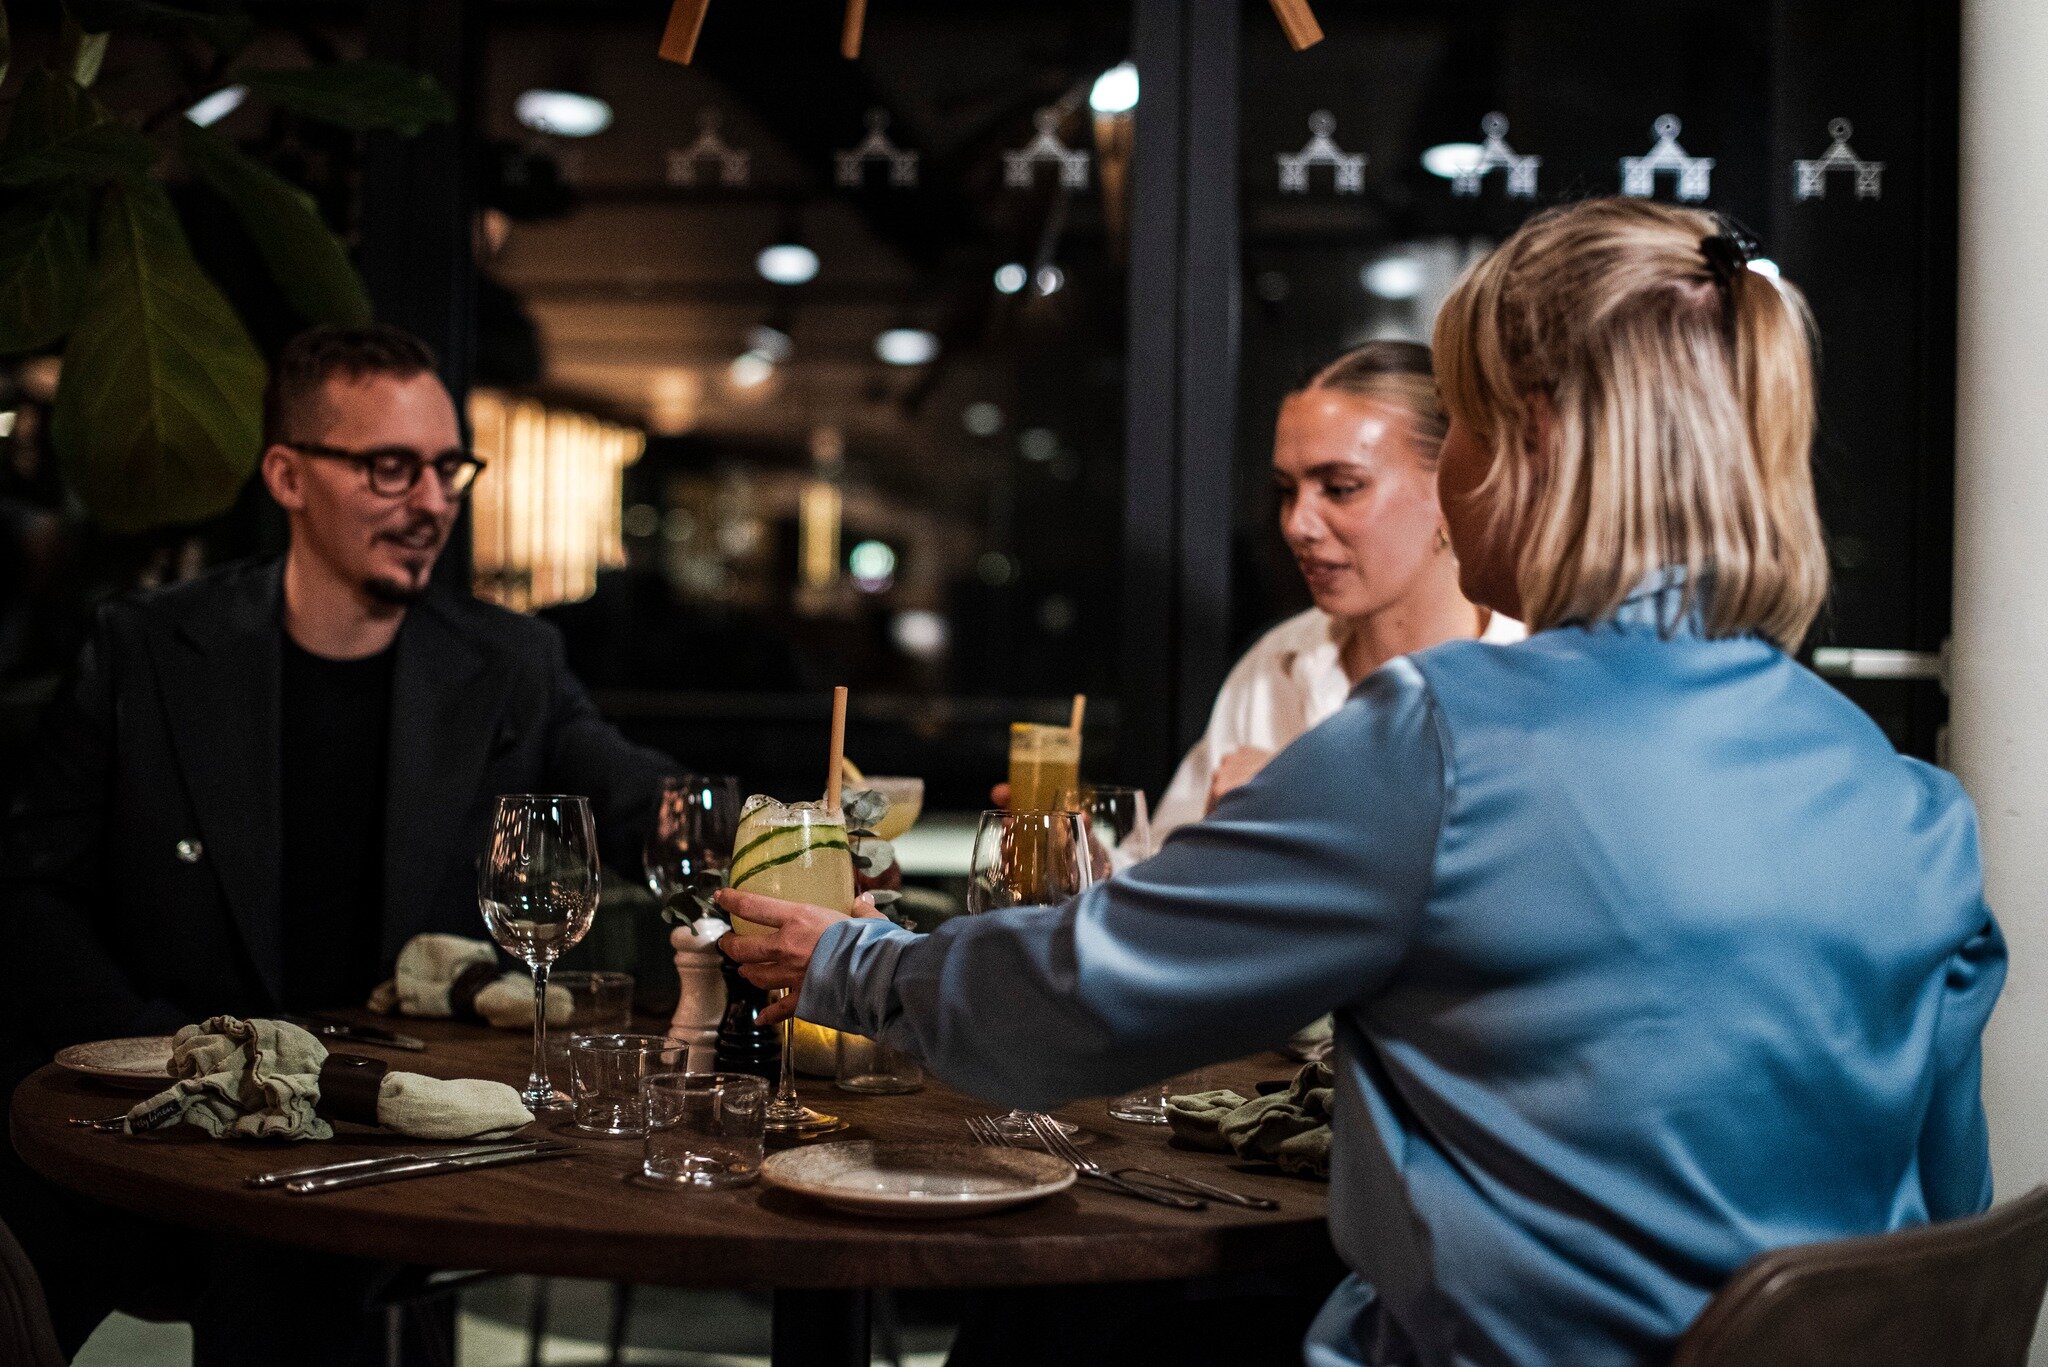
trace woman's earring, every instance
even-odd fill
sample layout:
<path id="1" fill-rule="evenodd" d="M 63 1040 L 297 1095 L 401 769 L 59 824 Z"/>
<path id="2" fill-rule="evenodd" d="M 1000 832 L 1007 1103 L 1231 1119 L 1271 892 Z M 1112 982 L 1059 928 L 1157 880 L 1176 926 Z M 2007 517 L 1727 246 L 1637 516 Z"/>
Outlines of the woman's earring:
<path id="1" fill-rule="evenodd" d="M 1439 551 L 1448 550 L 1451 544 L 1447 529 L 1440 524 L 1437 535 L 1437 547 Z"/>

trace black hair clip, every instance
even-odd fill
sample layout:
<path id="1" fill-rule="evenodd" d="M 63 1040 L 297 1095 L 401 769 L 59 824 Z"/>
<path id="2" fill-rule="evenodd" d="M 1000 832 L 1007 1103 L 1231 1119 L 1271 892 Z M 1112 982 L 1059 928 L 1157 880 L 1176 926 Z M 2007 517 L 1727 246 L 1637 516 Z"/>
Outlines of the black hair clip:
<path id="1" fill-rule="evenodd" d="M 1716 279 L 1724 286 L 1731 286 L 1739 273 L 1760 255 L 1760 245 L 1740 225 L 1722 217 L 1719 232 L 1700 241 L 1700 249 Z"/>

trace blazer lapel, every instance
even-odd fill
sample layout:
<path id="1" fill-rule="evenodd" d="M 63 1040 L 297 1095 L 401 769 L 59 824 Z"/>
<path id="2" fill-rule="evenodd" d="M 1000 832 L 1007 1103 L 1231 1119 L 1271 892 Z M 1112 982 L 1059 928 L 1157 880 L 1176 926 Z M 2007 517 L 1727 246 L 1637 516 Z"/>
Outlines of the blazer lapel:
<path id="1" fill-rule="evenodd" d="M 226 612 L 208 612 L 185 619 L 162 641 L 157 660 L 169 728 L 204 843 L 205 857 L 214 865 L 253 966 L 274 1003 L 282 994 L 280 755 L 281 626 L 279 612 L 281 565 L 273 564 L 254 571 L 230 588 Z"/>
<path id="2" fill-rule="evenodd" d="M 491 678 L 488 655 L 462 631 L 445 604 L 431 596 L 410 611 L 397 639 L 390 738 L 382 951 L 391 960 L 420 925 L 421 913 L 454 866 L 466 865 L 473 852 L 461 849 L 496 729 L 504 684 Z"/>

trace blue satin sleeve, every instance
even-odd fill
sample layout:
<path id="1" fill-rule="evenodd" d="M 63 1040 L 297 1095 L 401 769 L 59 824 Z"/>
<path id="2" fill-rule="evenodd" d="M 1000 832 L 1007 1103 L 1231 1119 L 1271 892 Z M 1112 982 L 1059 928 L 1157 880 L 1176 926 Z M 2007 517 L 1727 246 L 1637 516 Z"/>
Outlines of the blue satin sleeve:
<path id="1" fill-rule="evenodd" d="M 1422 674 L 1400 659 L 1368 679 L 1338 715 L 1282 752 L 1250 783 L 1226 797 L 1206 821 L 1177 830 L 1158 855 L 1060 905 L 956 918 L 928 936 L 869 921 L 840 923 L 822 937 L 803 985 L 800 1015 L 819 1024 L 879 1036 L 918 1055 L 946 1083 L 993 1101 L 1035 1108 L 1115 1092 L 1276 1044 L 1318 1015 L 1374 994 L 1401 961 L 1429 895 L 1447 782 L 1439 719 Z"/>

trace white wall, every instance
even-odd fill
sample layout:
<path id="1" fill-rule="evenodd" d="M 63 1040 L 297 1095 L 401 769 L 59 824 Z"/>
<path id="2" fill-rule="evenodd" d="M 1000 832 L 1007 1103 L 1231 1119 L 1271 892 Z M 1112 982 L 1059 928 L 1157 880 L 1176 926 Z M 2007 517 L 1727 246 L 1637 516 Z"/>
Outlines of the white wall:
<path id="1" fill-rule="evenodd" d="M 2000 1200 L 2048 1179 L 2048 149 L 2048 0 L 1964 0 L 1961 261 L 1955 588 L 1950 761 L 1979 807 L 1988 897 L 2009 938 L 2011 975 L 1987 1037 L 1985 1090 Z M 2048 1367 L 2048 1345 L 2038 1335 L 2032 1363 Z"/>

